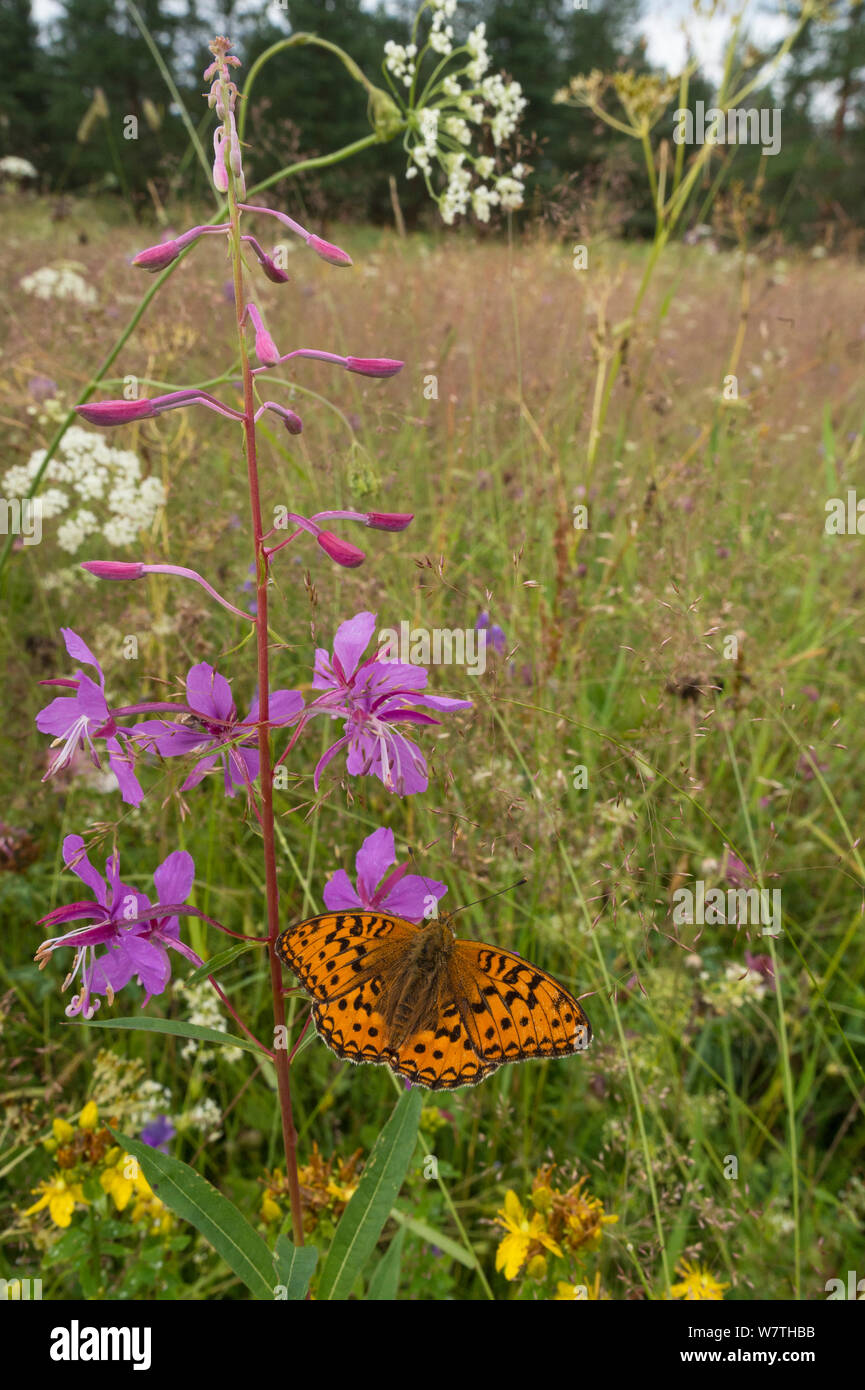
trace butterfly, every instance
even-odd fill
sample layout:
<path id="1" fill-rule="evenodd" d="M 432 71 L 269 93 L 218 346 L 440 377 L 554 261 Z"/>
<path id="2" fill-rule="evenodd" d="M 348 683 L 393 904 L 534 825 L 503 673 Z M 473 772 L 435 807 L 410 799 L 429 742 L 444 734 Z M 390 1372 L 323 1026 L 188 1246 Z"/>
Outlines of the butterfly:
<path id="1" fill-rule="evenodd" d="M 447 916 L 416 925 L 402 918 L 370 912 L 332 912 L 305 920 L 283 932 L 276 940 L 276 952 L 312 997 L 312 1017 L 319 1036 L 342 1059 L 386 1065 L 409 1081 L 434 1090 L 477 1084 L 507 1062 L 569 1055 L 587 1048 L 592 1036 L 589 1021 L 579 1002 L 550 976 L 515 953 L 471 940 L 457 939 Z"/>

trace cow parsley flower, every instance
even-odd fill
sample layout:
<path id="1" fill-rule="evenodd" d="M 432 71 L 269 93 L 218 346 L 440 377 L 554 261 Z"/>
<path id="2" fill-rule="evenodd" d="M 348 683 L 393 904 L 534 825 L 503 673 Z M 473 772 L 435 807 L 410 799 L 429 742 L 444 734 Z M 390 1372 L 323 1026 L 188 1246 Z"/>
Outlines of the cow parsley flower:
<path id="1" fill-rule="evenodd" d="M 63 263 L 56 267 L 43 267 L 20 280 L 20 288 L 25 292 L 43 300 L 61 299 L 74 301 L 86 307 L 94 305 L 97 300 L 96 292 L 71 265 Z"/>
<path id="2" fill-rule="evenodd" d="M 450 20 L 457 10 L 456 0 L 431 0 L 418 11 L 411 37 L 416 40 L 422 13 L 432 14 L 425 42 L 403 46 L 389 40 L 385 46 L 384 73 L 405 122 L 404 146 L 408 159 L 406 178 L 422 177 L 446 224 L 473 210 L 479 221 L 489 222 L 493 207 L 510 212 L 522 206 L 526 170 L 520 164 L 496 174 L 497 159 L 476 149 L 484 135 L 498 151 L 515 133 L 527 103 L 519 83 L 489 72 L 490 60 L 484 22 L 478 23 L 461 46 L 455 44 Z M 445 178 L 444 188 L 433 183 L 437 169 Z"/>
<path id="3" fill-rule="evenodd" d="M 141 531 L 149 528 L 166 499 L 162 481 L 155 477 L 143 477 L 139 458 L 134 452 L 109 447 L 102 435 L 73 425 L 66 432 L 57 451 L 45 471 L 38 495 L 43 521 L 68 513 L 57 532 L 58 545 L 67 553 L 74 554 L 86 538 L 99 534 L 112 546 L 126 546 L 136 542 Z M 27 496 L 46 456 L 46 450 L 33 451 L 26 464 L 10 467 L 1 478 L 7 496 Z M 77 501 L 87 505 L 76 507 Z"/>

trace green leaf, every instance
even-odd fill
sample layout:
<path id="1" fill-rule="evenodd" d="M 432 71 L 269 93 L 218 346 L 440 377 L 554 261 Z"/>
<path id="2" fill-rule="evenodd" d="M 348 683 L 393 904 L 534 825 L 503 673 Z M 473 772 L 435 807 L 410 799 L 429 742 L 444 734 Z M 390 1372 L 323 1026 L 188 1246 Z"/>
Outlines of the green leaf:
<path id="1" fill-rule="evenodd" d="M 305 1298 L 318 1257 L 319 1251 L 315 1246 L 305 1245 L 297 1248 L 285 1234 L 281 1234 L 276 1241 L 275 1262 L 277 1281 L 286 1288 L 286 1300 L 297 1301 Z"/>
<path id="2" fill-rule="evenodd" d="M 391 1214 L 406 1229 L 426 1243 L 434 1246 L 467 1268 L 474 1269 L 478 1267 L 478 1262 L 472 1251 L 468 1250 L 451 1238 L 420 1219 L 406 1216 L 399 1208 L 394 1208 Z"/>
<path id="3" fill-rule="evenodd" d="M 416 1143 L 423 1098 L 421 1088 L 413 1087 L 400 1098 L 389 1120 L 378 1137 L 364 1169 L 358 1186 L 351 1198 L 340 1221 L 322 1273 L 317 1295 L 320 1300 L 346 1300 L 357 1278 L 373 1250 L 400 1190 Z"/>
<path id="4" fill-rule="evenodd" d="M 366 1301 L 396 1301 L 401 1267 L 402 1250 L 405 1236 L 405 1228 L 400 1227 L 373 1271 L 366 1294 Z"/>
<path id="5" fill-rule="evenodd" d="M 185 984 L 189 985 L 199 983 L 205 980 L 210 976 L 217 973 L 231 963 L 241 955 L 253 949 L 261 949 L 261 943 L 237 943 L 216 954 L 203 965 L 195 970 L 185 978 Z"/>
<path id="6" fill-rule="evenodd" d="M 273 1256 L 267 1244 L 248 1222 L 238 1208 L 188 1165 L 145 1144 L 111 1129 L 112 1133 L 120 1145 L 137 1160 L 154 1193 L 179 1216 L 193 1225 L 224 1260 L 256 1298 L 272 1300 L 275 1281 Z"/>
<path id="7" fill-rule="evenodd" d="M 183 1022 L 145 1016 L 138 1018 L 125 1018 L 94 1020 L 89 1020 L 86 1026 L 109 1028 L 116 1028 L 165 1034 L 227 1046 L 236 1047 L 252 1052 L 260 1058 L 263 1057 L 262 1049 L 249 1039 L 222 1031 Z"/>

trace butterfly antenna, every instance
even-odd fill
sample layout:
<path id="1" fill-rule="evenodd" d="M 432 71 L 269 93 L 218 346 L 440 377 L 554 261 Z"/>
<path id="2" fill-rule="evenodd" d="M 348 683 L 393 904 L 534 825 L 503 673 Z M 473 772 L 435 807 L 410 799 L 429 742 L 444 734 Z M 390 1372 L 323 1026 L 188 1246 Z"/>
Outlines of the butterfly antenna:
<path id="1" fill-rule="evenodd" d="M 511 891 L 528 882 L 528 879 L 524 877 L 505 888 L 484 896 L 478 900 L 465 904 L 448 914 L 451 917 L 469 908 Z"/>

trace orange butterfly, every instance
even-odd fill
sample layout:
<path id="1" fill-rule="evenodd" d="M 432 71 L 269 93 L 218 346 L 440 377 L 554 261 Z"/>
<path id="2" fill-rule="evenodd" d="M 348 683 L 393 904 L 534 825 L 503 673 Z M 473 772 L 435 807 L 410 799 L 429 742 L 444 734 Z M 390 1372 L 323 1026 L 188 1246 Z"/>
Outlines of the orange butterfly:
<path id="1" fill-rule="evenodd" d="M 303 921 L 279 935 L 276 951 L 312 996 L 312 1017 L 320 1037 L 339 1056 L 351 1061 L 384 1064 L 414 1083 L 436 1090 L 476 1084 L 507 1062 L 569 1055 L 587 1048 L 592 1036 L 589 1020 L 580 1004 L 550 976 L 514 953 L 470 940 L 457 939 L 447 916 L 417 925 L 402 918 L 369 912 L 332 912 Z"/>

